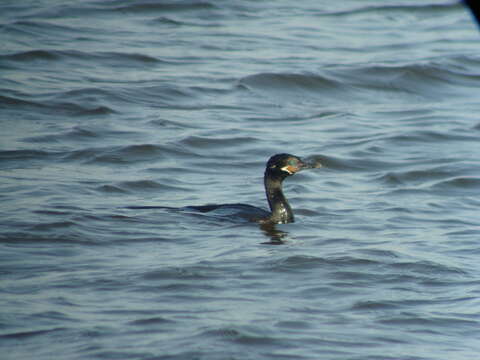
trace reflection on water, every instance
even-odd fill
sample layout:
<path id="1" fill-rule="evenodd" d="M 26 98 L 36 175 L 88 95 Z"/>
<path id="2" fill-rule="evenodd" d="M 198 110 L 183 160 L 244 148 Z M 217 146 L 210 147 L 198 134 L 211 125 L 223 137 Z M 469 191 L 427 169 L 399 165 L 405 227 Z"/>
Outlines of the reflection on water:
<path id="1" fill-rule="evenodd" d="M 411 359 L 426 360 L 477 359 L 480 352 L 478 306 L 479 253 L 480 131 L 478 92 L 480 85 L 480 34 L 460 2 L 447 0 L 241 1 L 76 1 L 37 0 L 33 1 L 0 1 L 1 52 L 0 57 L 0 264 L 1 282 L 0 345 L 3 359 L 51 360 L 54 353 L 67 360 L 114 359 L 293 359 Z M 262 176 L 269 156 L 280 153 L 304 154 L 311 167 L 324 166 L 321 171 L 301 172 L 284 183 L 284 190 L 298 222 L 286 225 L 248 223 L 252 214 L 267 215 Z"/>
<path id="2" fill-rule="evenodd" d="M 263 223 L 259 225 L 261 230 L 263 231 L 264 235 L 270 238 L 270 242 L 262 242 L 262 244 L 275 245 L 281 245 L 285 243 L 287 241 L 288 237 L 288 232 L 283 231 L 277 229 L 275 224 L 269 223 Z"/>

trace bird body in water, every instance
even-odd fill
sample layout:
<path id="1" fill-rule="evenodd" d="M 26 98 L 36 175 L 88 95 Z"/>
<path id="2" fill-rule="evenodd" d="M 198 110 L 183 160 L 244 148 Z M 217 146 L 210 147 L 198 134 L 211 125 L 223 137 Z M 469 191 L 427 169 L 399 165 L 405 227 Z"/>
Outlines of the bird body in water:
<path id="1" fill-rule="evenodd" d="M 304 169 L 321 167 L 321 163 L 309 164 L 298 157 L 287 153 L 273 155 L 267 162 L 264 175 L 264 183 L 266 195 L 270 209 L 270 212 L 257 207 L 245 204 L 216 204 L 196 206 L 187 206 L 183 208 L 177 209 L 161 206 L 131 206 L 126 208 L 133 209 L 164 209 L 171 210 L 192 211 L 204 213 L 223 219 L 236 220 L 240 219 L 245 221 L 254 222 L 266 225 L 279 224 L 284 224 L 294 222 L 294 215 L 292 209 L 283 193 L 283 181 L 288 177 Z"/>
<path id="2" fill-rule="evenodd" d="M 263 224 L 282 224 L 294 222 L 294 215 L 292 209 L 283 192 L 283 181 L 288 177 L 293 175 L 301 170 L 316 167 L 322 167 L 318 162 L 314 165 L 309 165 L 298 157 L 290 154 L 283 153 L 272 156 L 267 162 L 264 175 L 264 183 L 266 195 L 271 212 L 250 205 L 240 204 L 226 204 L 216 205 L 190 206 L 187 208 L 206 213 L 214 212 L 220 215 L 238 217 Z"/>

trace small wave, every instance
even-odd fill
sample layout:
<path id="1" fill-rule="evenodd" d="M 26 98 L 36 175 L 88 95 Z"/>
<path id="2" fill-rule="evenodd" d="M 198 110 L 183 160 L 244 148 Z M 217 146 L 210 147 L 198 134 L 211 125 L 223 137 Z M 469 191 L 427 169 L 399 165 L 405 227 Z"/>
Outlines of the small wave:
<path id="1" fill-rule="evenodd" d="M 80 88 L 78 89 L 64 91 L 52 94 L 45 100 L 42 103 L 46 108 L 68 114 L 72 116 L 100 116 L 114 114 L 118 112 L 103 103 L 123 102 L 124 100 L 119 93 L 111 90 L 112 89 L 92 88 Z"/>
<path id="2" fill-rule="evenodd" d="M 466 135 L 461 135 L 455 134 L 451 132 L 427 131 L 422 131 L 416 130 L 414 131 L 406 132 L 390 136 L 383 137 L 382 141 L 383 140 L 388 141 L 394 143 L 399 143 L 404 144 L 417 142 L 420 143 L 430 142 L 435 143 L 443 143 L 449 141 L 455 141 L 459 140 L 461 141 L 476 140 L 476 136 Z"/>
<path id="3" fill-rule="evenodd" d="M 105 56 L 118 57 L 129 60 L 144 63 L 157 63 L 161 61 L 155 57 L 149 55 L 133 53 L 104 53 Z"/>
<path id="4" fill-rule="evenodd" d="M 123 147 L 117 151 L 120 154 L 122 154 L 126 156 L 136 156 L 143 157 L 156 156 L 160 153 L 161 153 L 164 148 L 164 147 L 158 145 L 148 144 L 140 144 L 138 145 L 131 145 L 124 147 Z"/>
<path id="5" fill-rule="evenodd" d="M 38 49 L 5 55 L 0 55 L 0 61 L 13 62 L 36 62 L 40 61 L 51 62 L 67 61 L 72 62 L 78 62 L 82 60 L 90 62 L 93 61 L 102 64 L 124 67 L 133 66 L 141 64 L 155 64 L 164 62 L 164 61 L 150 55 L 134 53 L 110 52 L 87 52 L 76 50 L 48 50 Z"/>
<path id="6" fill-rule="evenodd" d="M 66 114 L 73 116 L 92 116 L 107 115 L 116 113 L 114 110 L 106 106 L 99 106 L 91 108 L 86 106 L 75 103 L 69 102 L 48 102 L 44 104 L 49 108 L 49 109 Z"/>
<path id="7" fill-rule="evenodd" d="M 122 186 L 133 189 L 146 189 L 148 190 L 153 189 L 157 189 L 162 188 L 163 185 L 151 180 L 140 180 L 136 181 L 129 181 L 121 183 Z"/>
<path id="8" fill-rule="evenodd" d="M 131 162 L 146 161 L 160 158 L 165 148 L 157 145 L 145 144 L 140 145 L 132 145 L 121 147 L 91 148 L 86 148 L 68 153 L 64 156 L 64 160 L 72 161 L 73 160 L 81 160 L 91 164 L 99 162 L 100 163 L 112 163 L 114 164 Z"/>
<path id="9" fill-rule="evenodd" d="M 36 330 L 22 332 L 10 333 L 0 335 L 0 338 L 7 339 L 12 339 L 23 340 L 29 338 L 35 337 L 41 335 L 56 333 L 62 333 L 66 331 L 68 329 L 64 328 L 52 328 L 54 329 Z"/>
<path id="10" fill-rule="evenodd" d="M 385 258 L 389 259 L 393 259 L 398 258 L 398 255 L 394 252 L 395 251 L 379 249 L 372 248 L 368 249 L 360 250 L 360 252 L 373 256 L 385 259 Z"/>
<path id="11" fill-rule="evenodd" d="M 148 121 L 148 124 L 154 127 L 156 127 L 164 129 L 197 129 L 199 128 L 198 124 L 178 121 L 163 119 L 156 119 Z"/>
<path id="12" fill-rule="evenodd" d="M 446 191 L 450 190 L 453 191 L 466 191 L 469 193 L 473 192 L 477 194 L 480 189 L 480 178 L 478 177 L 461 176 L 441 181 L 433 185 L 434 189 Z"/>
<path id="13" fill-rule="evenodd" d="M 56 111 L 60 111 L 69 115 L 82 117 L 83 116 L 100 116 L 113 114 L 117 112 L 106 106 L 100 106 L 91 108 L 81 105 L 75 103 L 63 102 L 61 103 L 51 103 L 47 105 Z"/>
<path id="14" fill-rule="evenodd" d="M 68 162 L 81 160 L 88 161 L 92 160 L 101 150 L 93 148 L 85 148 L 83 149 L 77 150 L 69 152 L 64 155 L 63 160 Z"/>
<path id="15" fill-rule="evenodd" d="M 128 66 L 126 65 L 134 63 L 149 64 L 159 63 L 163 61 L 152 56 L 144 54 L 132 53 L 110 52 L 96 52 L 92 53 L 84 54 L 92 59 L 100 60 L 106 63 L 112 64 L 123 65 Z"/>
<path id="16" fill-rule="evenodd" d="M 37 245 L 42 243 L 45 244 L 81 244 L 90 246 L 99 245 L 98 238 L 91 239 L 84 234 L 78 234 L 78 228 L 69 232 L 67 231 L 63 233 L 57 228 L 52 228 L 50 232 L 45 230 L 47 230 L 48 224 L 42 230 L 42 224 L 38 224 L 40 227 L 37 232 L 32 232 L 31 230 L 35 225 L 25 231 L 7 232 L 0 234 L 0 243 L 13 243 L 17 244 L 26 243 L 32 243 Z M 56 253 L 55 256 L 59 256 L 60 250 L 51 250 Z M 67 229 L 74 225 L 70 225 L 62 228 Z"/>
<path id="17" fill-rule="evenodd" d="M 154 325 L 154 326 L 158 325 L 169 324 L 175 323 L 175 322 L 171 320 L 164 317 L 150 317 L 148 318 L 140 319 L 131 321 L 128 323 L 129 325 L 140 326 L 150 326 Z"/>
<path id="18" fill-rule="evenodd" d="M 96 131 L 90 130 L 76 126 L 65 135 L 70 139 L 74 139 L 78 138 L 82 139 L 87 138 L 96 138 L 98 137 L 98 133 Z"/>
<path id="19" fill-rule="evenodd" d="M 117 96 L 115 92 L 108 88 L 94 87 L 85 87 L 81 88 L 76 88 L 69 90 L 53 93 L 52 96 L 58 99 L 67 99 L 73 101 L 77 101 L 81 100 L 84 101 L 89 100 L 91 101 L 100 98 L 109 98 L 113 99 L 122 100 L 122 98 Z"/>
<path id="20" fill-rule="evenodd" d="M 199 97 L 203 93 L 192 91 L 190 88 L 178 86 L 173 84 L 164 84 L 160 85 L 156 85 L 145 87 L 134 87 L 124 90 L 122 95 L 124 96 L 127 101 L 143 104 L 149 104 L 150 107 L 152 103 L 159 107 L 171 106 L 180 107 L 195 107 Z"/>
<path id="21" fill-rule="evenodd" d="M 77 113 L 78 116 L 86 116 L 105 115 L 114 114 L 117 112 L 115 111 L 109 107 L 105 106 L 99 106 L 97 107 L 88 109 L 84 109 L 83 111 Z"/>
<path id="22" fill-rule="evenodd" d="M 194 280 L 192 281 L 201 280 L 206 280 L 216 278 L 220 276 L 217 269 L 208 265 L 186 265 L 188 266 L 176 267 L 168 267 L 150 271 L 143 274 L 142 278 L 146 280 Z"/>
<path id="23" fill-rule="evenodd" d="M 212 18 L 204 19 L 207 21 L 201 21 L 203 20 L 198 18 L 185 20 L 185 18 L 178 19 L 180 18 L 174 18 L 170 17 L 162 16 L 161 17 L 155 18 L 149 21 L 151 23 L 157 25 L 159 24 L 164 25 L 178 27 L 178 26 L 201 27 L 212 27 L 219 26 L 217 22 L 212 22 Z"/>
<path id="24" fill-rule="evenodd" d="M 290 92 L 294 93 L 302 89 L 307 91 L 328 89 L 330 91 L 340 86 L 338 82 L 325 76 L 323 76 L 316 74 L 300 74 L 278 73 L 261 73 L 245 77 L 239 80 L 239 86 L 251 89 L 273 90 Z"/>
<path id="25" fill-rule="evenodd" d="M 217 8 L 214 2 L 208 1 L 172 1 L 168 2 L 164 1 L 159 1 L 140 0 L 130 4 L 120 1 L 110 1 L 106 2 L 96 1 L 92 1 L 66 5 L 52 5 L 38 9 L 35 13 L 36 17 L 48 19 L 68 18 L 74 14 L 81 18 L 99 17 L 99 15 L 120 16 L 139 13 L 155 13 L 178 12 L 182 13 L 192 11 L 209 11 Z M 27 23 L 27 21 L 20 21 L 23 23 Z"/>
<path id="26" fill-rule="evenodd" d="M 170 145 L 136 144 L 124 146 L 101 147 L 84 148 L 66 153 L 62 153 L 61 157 L 63 161 L 79 161 L 88 164 L 122 164 L 133 163 L 137 164 L 140 162 L 150 161 L 155 161 L 167 158 L 185 158 L 191 159 L 197 155 L 183 148 L 178 148 Z M 111 132 L 113 136 L 118 135 L 118 132 Z"/>
<path id="27" fill-rule="evenodd" d="M 456 276 L 465 274 L 465 272 L 461 269 L 430 261 L 408 261 L 406 262 L 400 262 L 389 264 L 389 266 L 395 273 L 399 270 L 412 274 L 416 277 L 423 275 L 433 275 L 438 276 L 439 274 Z"/>
<path id="28" fill-rule="evenodd" d="M 94 190 L 96 190 L 103 193 L 110 194 L 126 193 L 128 192 L 118 186 L 110 185 L 103 185 L 98 187 Z"/>
<path id="29" fill-rule="evenodd" d="M 163 16 L 161 17 L 156 18 L 152 20 L 151 21 L 151 22 L 160 24 L 173 25 L 177 26 L 180 25 L 184 25 L 185 23 L 185 22 L 173 19 L 168 17 Z"/>
<path id="30" fill-rule="evenodd" d="M 390 15 L 397 12 L 412 14 L 428 13 L 431 16 L 432 11 L 449 13 L 453 9 L 457 9 L 462 7 L 459 2 L 449 2 L 451 3 L 437 4 L 428 3 L 397 5 L 389 5 L 391 4 L 356 7 L 344 10 L 328 11 L 324 11 L 318 15 L 346 16 L 366 13 L 386 13 Z"/>
<path id="31" fill-rule="evenodd" d="M 63 153 L 59 152 L 51 152 L 39 150 L 34 150 L 26 149 L 24 150 L 12 150 L 0 151 L 1 168 L 5 169 L 22 168 L 27 168 L 36 164 L 40 161 L 50 161 L 54 160 L 61 159 Z"/>
<path id="32" fill-rule="evenodd" d="M 8 55 L 1 55 L 0 58 L 1 59 L 26 62 L 24 61 L 36 61 L 40 60 L 53 61 L 60 59 L 61 55 L 57 51 L 37 50 L 32 50 L 30 51 L 20 52 Z"/>
<path id="33" fill-rule="evenodd" d="M 70 36 L 78 34 L 80 28 L 76 27 L 72 27 L 64 25 L 59 25 L 53 22 L 34 20 L 36 21 L 28 20 L 21 20 L 17 21 L 14 21 L 0 26 L 3 31 L 14 34 L 20 34 L 24 36 L 30 36 L 38 40 L 40 38 L 43 36 L 55 36 L 55 38 L 63 37 L 65 39 Z"/>
<path id="34" fill-rule="evenodd" d="M 31 107 L 40 109 L 47 108 L 44 104 L 37 102 L 24 100 L 17 97 L 15 97 L 0 95 L 0 108 L 13 108 L 11 107 L 19 108 L 17 107 L 26 108 L 31 108 Z"/>
<path id="35" fill-rule="evenodd" d="M 48 112 L 50 116 L 52 111 L 56 114 L 66 114 L 72 116 L 100 116 L 113 114 L 117 112 L 109 107 L 104 105 L 91 107 L 84 105 L 80 105 L 74 102 L 56 101 L 49 100 L 47 101 L 39 101 L 25 100 L 18 97 L 0 96 L 0 108 L 14 109 L 22 109 L 41 112 Z"/>
<path id="36" fill-rule="evenodd" d="M 253 346 L 258 345 L 271 345 L 277 343 L 277 339 L 271 336 L 271 333 L 267 333 L 263 331 L 259 331 L 259 329 L 255 329 L 247 327 L 226 327 L 222 328 L 210 329 L 202 333 L 202 336 L 215 337 L 220 337 L 236 343 L 249 345 Z"/>
<path id="37" fill-rule="evenodd" d="M 36 224 L 31 227 L 32 232 L 33 231 L 48 231 L 65 228 L 69 228 L 76 225 L 76 223 L 71 221 L 57 221 L 59 222 L 42 223 Z"/>
<path id="38" fill-rule="evenodd" d="M 206 10 L 215 9 L 216 7 L 213 3 L 209 2 L 195 1 L 188 1 L 172 3 L 162 2 L 155 2 L 139 1 L 134 4 L 123 5 L 112 8 L 113 11 L 117 11 L 130 13 L 147 12 L 154 12 L 179 11 Z"/>
<path id="39" fill-rule="evenodd" d="M 258 139 L 251 137 L 228 137 L 216 138 L 201 136 L 197 136 L 193 135 L 187 137 L 183 139 L 179 142 L 180 145 L 197 149 L 216 149 L 220 148 L 235 147 L 254 144 L 254 143 L 258 142 Z"/>
<path id="40" fill-rule="evenodd" d="M 405 184 L 417 184 L 439 179 L 451 176 L 451 173 L 439 167 L 429 169 L 421 170 L 415 170 L 399 172 L 388 172 L 382 175 L 375 180 L 380 181 L 386 184 L 394 185 Z"/>
<path id="41" fill-rule="evenodd" d="M 164 191 L 165 192 L 170 191 L 183 192 L 189 190 L 182 188 L 178 186 L 174 186 L 170 184 L 162 184 L 158 182 L 151 180 L 139 180 L 137 181 L 129 181 L 123 182 L 118 185 L 120 188 L 137 191 L 152 191 L 160 192 Z"/>
<path id="42" fill-rule="evenodd" d="M 348 266 L 361 267 L 370 266 L 374 265 L 375 266 L 379 264 L 377 261 L 369 259 L 350 257 L 323 258 L 319 257 L 302 255 L 297 255 L 295 256 L 289 256 L 278 261 L 273 265 L 276 270 L 293 270 L 293 271 L 309 269 L 320 267 L 333 267 L 335 268 L 340 267 L 344 268 Z"/>
<path id="43" fill-rule="evenodd" d="M 416 329 L 415 333 L 419 334 L 423 331 L 431 335 L 432 331 L 431 329 L 438 329 L 433 333 L 440 335 L 440 329 L 462 329 L 461 332 L 463 336 L 467 330 L 467 328 L 476 331 L 478 328 L 478 321 L 474 320 L 464 319 L 458 317 L 444 316 L 440 317 L 440 316 L 429 315 L 428 317 L 416 315 L 405 314 L 402 316 L 396 316 L 386 319 L 379 320 L 380 323 L 388 325 L 399 326 L 406 326 L 415 328 L 417 326 L 421 327 L 423 330 Z"/>
<path id="44" fill-rule="evenodd" d="M 402 307 L 394 303 L 387 301 L 382 302 L 378 301 L 361 301 L 356 303 L 352 306 L 352 310 L 362 310 L 375 311 L 388 310 L 397 309 Z"/>
<path id="45" fill-rule="evenodd" d="M 96 116 L 107 115 L 116 113 L 116 111 L 109 107 L 102 104 L 96 104 L 101 101 L 106 101 L 110 102 L 121 99 L 114 92 L 107 90 L 95 88 L 83 88 L 67 91 L 62 91 L 57 93 L 42 95 L 36 95 L 14 91 L 8 96 L 4 95 L 0 95 L 0 107 L 11 109 L 23 109 L 40 112 L 48 112 L 48 115 L 55 114 L 65 114 L 73 116 Z M 31 100 L 32 96 L 34 98 L 40 98 L 43 100 Z"/>
<path id="46" fill-rule="evenodd" d="M 478 79 L 479 75 L 466 74 L 452 66 L 435 60 L 416 62 L 397 65 L 384 65 L 382 64 L 364 65 L 354 68 L 341 68 L 330 71 L 331 75 L 346 84 L 359 88 L 385 93 L 389 92 L 402 93 L 417 100 L 424 98 L 434 98 L 438 100 L 438 96 L 443 96 L 457 94 L 458 88 L 455 84 L 468 82 L 472 81 L 472 77 Z"/>

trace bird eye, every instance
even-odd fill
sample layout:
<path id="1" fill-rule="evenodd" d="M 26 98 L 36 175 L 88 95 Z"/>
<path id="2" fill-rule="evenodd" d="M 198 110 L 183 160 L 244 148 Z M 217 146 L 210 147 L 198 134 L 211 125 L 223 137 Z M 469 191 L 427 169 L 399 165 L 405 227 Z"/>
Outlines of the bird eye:
<path id="1" fill-rule="evenodd" d="M 295 159 L 291 159 L 287 161 L 288 165 L 292 166 L 296 166 L 297 164 L 297 160 Z"/>

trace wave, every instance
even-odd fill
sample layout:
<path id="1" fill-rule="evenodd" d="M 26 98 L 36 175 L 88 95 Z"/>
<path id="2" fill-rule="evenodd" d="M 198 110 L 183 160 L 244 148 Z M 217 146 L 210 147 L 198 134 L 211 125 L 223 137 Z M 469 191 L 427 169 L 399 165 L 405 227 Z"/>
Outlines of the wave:
<path id="1" fill-rule="evenodd" d="M 446 170 L 444 166 L 417 170 L 412 170 L 389 172 L 386 173 L 377 178 L 377 180 L 387 184 L 395 185 L 402 184 L 418 184 L 436 180 L 448 177 L 452 175 L 450 171 Z"/>
<path id="2" fill-rule="evenodd" d="M 125 193 L 129 192 L 125 190 L 118 186 L 112 185 L 101 185 L 95 189 L 96 191 L 108 194 L 113 194 L 117 193 L 119 194 Z"/>
<path id="3" fill-rule="evenodd" d="M 65 228 L 69 228 L 73 227 L 77 225 L 75 222 L 66 220 L 64 221 L 57 221 L 45 223 L 38 223 L 29 227 L 29 231 L 39 232 L 60 230 Z"/>
<path id="4" fill-rule="evenodd" d="M 139 326 L 143 327 L 146 326 L 155 326 L 167 324 L 173 324 L 177 322 L 164 317 L 154 316 L 149 316 L 151 317 L 141 318 L 143 319 L 132 320 L 128 322 L 128 325 Z"/>
<path id="5" fill-rule="evenodd" d="M 151 192 L 149 191 L 162 192 L 166 192 L 170 191 L 179 192 L 188 192 L 190 189 L 179 186 L 175 186 L 171 184 L 166 184 L 151 180 L 138 180 L 134 181 L 126 181 L 121 183 L 116 186 L 122 189 L 135 191 L 136 192 L 140 191 L 144 191 Z"/>
<path id="6" fill-rule="evenodd" d="M 442 4 L 436 3 L 423 2 L 419 4 L 391 5 L 390 4 L 366 6 L 355 7 L 348 9 L 329 11 L 322 11 L 317 15 L 323 15 L 342 16 L 355 15 L 367 13 L 386 13 L 391 16 L 391 14 L 399 12 L 411 14 L 414 13 L 418 14 L 425 13 L 431 14 L 433 12 L 444 12 L 448 14 L 453 9 L 462 9 L 460 2 L 450 2 Z"/>
<path id="7" fill-rule="evenodd" d="M 477 83 L 480 78 L 479 74 L 473 74 L 459 70 L 454 67 L 433 60 L 419 63 L 396 65 L 372 65 L 352 67 L 345 69 L 336 69 L 332 71 L 332 76 L 335 76 L 342 83 L 372 92 L 380 92 L 383 97 L 390 96 L 389 93 L 396 93 L 408 98 L 418 101 L 422 99 L 436 99 L 457 94 L 459 84 L 463 86 L 468 85 L 468 83 Z M 367 96 L 371 97 L 371 93 Z"/>
<path id="8" fill-rule="evenodd" d="M 20 150 L 8 150 L 0 151 L 0 160 L 2 163 L 2 167 L 8 167 L 8 163 L 11 162 L 12 165 L 15 164 L 18 166 L 23 166 L 26 161 L 39 160 L 45 161 L 49 161 L 60 158 L 62 154 L 61 152 L 52 152 L 43 150 L 25 149 Z"/>
<path id="9" fill-rule="evenodd" d="M 0 60 L 22 61 L 32 61 L 43 60 L 52 61 L 60 59 L 61 55 L 57 51 L 39 50 L 31 50 L 29 51 L 19 52 L 7 55 L 0 55 Z"/>
<path id="10" fill-rule="evenodd" d="M 480 189 L 480 177 L 460 176 L 455 177 L 451 178 L 438 182 L 433 185 L 433 189 L 442 190 L 439 194 L 445 193 L 445 191 L 453 191 L 456 193 L 459 191 L 468 194 L 477 194 Z"/>
<path id="11" fill-rule="evenodd" d="M 50 329 L 36 330 L 16 332 L 8 333 L 0 335 L 0 339 L 15 339 L 20 341 L 24 341 L 31 338 L 48 334 L 48 335 L 52 335 L 58 333 L 63 333 L 69 329 L 61 327 L 57 327 Z M 58 313 L 63 317 L 68 318 L 62 313 Z M 41 314 L 44 316 L 47 314 Z"/>
<path id="12" fill-rule="evenodd" d="M 304 90 L 305 91 L 313 91 L 325 89 L 331 90 L 339 87 L 341 84 L 335 80 L 323 75 L 311 73 L 300 74 L 290 73 L 259 73 L 241 78 L 238 82 L 238 86 L 249 89 L 258 89 L 274 91 L 280 91 L 295 92 Z"/>
<path id="13" fill-rule="evenodd" d="M 45 108 L 47 107 L 43 104 L 39 102 L 24 100 L 15 96 L 10 96 L 0 95 L 0 108 L 8 109 L 15 108 Z"/>
<path id="14" fill-rule="evenodd" d="M 260 73 L 247 76 L 238 80 L 237 87 L 258 94 L 267 99 L 272 98 L 278 98 L 280 102 L 291 101 L 303 102 L 308 101 L 313 101 L 318 104 L 329 105 L 333 103 L 371 103 L 380 101 L 417 103 L 459 95 L 459 87 L 465 91 L 472 87 L 476 87 L 480 78 L 478 70 L 479 60 L 476 56 L 454 56 L 444 59 L 430 59 L 394 65 L 382 63 L 336 66 L 313 73 Z"/>
<path id="15" fill-rule="evenodd" d="M 178 149 L 173 146 L 153 144 L 133 144 L 135 145 L 118 146 L 96 147 L 85 148 L 68 152 L 63 152 L 62 161 L 76 161 L 87 164 L 125 164 L 132 163 L 136 164 L 170 158 L 179 158 L 186 157 L 190 159 L 196 155 L 183 149 Z"/>
<path id="16" fill-rule="evenodd" d="M 157 63 L 162 63 L 162 60 L 152 56 L 144 54 L 115 52 L 87 52 L 76 50 L 51 50 L 37 49 L 35 50 L 23 51 L 5 55 L 0 55 L 0 61 L 35 62 L 40 61 L 83 60 L 102 62 L 110 64 L 124 64 L 125 66 L 136 63 L 146 64 Z"/>
<path id="17" fill-rule="evenodd" d="M 237 136 L 224 136 L 220 138 L 216 137 L 210 137 L 194 135 L 191 135 L 179 141 L 178 144 L 189 148 L 198 149 L 209 149 L 211 150 L 220 148 L 233 147 L 237 147 L 245 145 L 249 145 L 257 143 L 260 140 L 254 137 L 245 136 L 241 137 Z"/>
<path id="18" fill-rule="evenodd" d="M 100 139 L 104 141 L 108 139 L 117 139 L 123 136 L 131 136 L 135 134 L 134 130 L 128 132 L 101 128 L 93 125 L 87 126 L 76 126 L 67 130 L 44 135 L 39 135 L 22 138 L 22 142 L 26 143 L 37 144 L 43 143 L 51 145 L 54 144 L 67 144 L 71 145 L 77 143 L 93 143 L 97 144 Z M 88 150 L 88 148 L 83 148 L 83 149 L 71 151 L 73 153 L 64 152 L 64 156 L 74 156 L 74 152 L 77 151 Z"/>
<path id="19" fill-rule="evenodd" d="M 150 1 L 142 0 L 144 1 L 138 1 L 134 4 L 123 5 L 117 6 L 115 5 L 111 7 L 111 11 L 117 11 L 129 13 L 145 12 L 149 12 L 184 11 L 188 11 L 209 10 L 217 8 L 213 2 L 197 1 L 164 2 Z"/>
<path id="20" fill-rule="evenodd" d="M 357 268 L 362 267 L 377 266 L 379 262 L 370 259 L 350 257 L 325 258 L 321 257 L 304 255 L 295 255 L 289 256 L 277 260 L 272 264 L 269 267 L 276 271 L 280 270 L 284 271 L 289 270 L 296 272 L 299 271 L 310 270 L 315 268 L 341 267 L 353 266 Z"/>
<path id="21" fill-rule="evenodd" d="M 31 227 L 25 226 L 25 229 L 19 229 L 22 227 L 17 225 L 16 231 L 4 232 L 0 235 L 0 244 L 4 243 L 25 244 L 30 243 L 38 245 L 39 244 L 68 244 L 66 245 L 78 244 L 90 246 L 99 245 L 101 244 L 96 237 L 90 235 L 85 232 L 80 232 L 78 223 L 73 223 L 62 228 L 52 222 L 51 225 L 47 223 L 44 224 L 40 223 Z M 52 255 L 58 256 L 60 250 L 51 248 Z"/>
<path id="22" fill-rule="evenodd" d="M 205 19 L 203 22 L 202 19 L 197 17 L 195 18 L 189 18 L 188 20 L 182 17 L 174 18 L 170 16 L 161 16 L 150 20 L 149 22 L 154 25 L 164 25 L 172 27 L 188 26 L 191 27 L 215 27 L 220 25 L 216 22 L 212 22 L 212 18 Z"/>
<path id="23" fill-rule="evenodd" d="M 279 339 L 271 333 L 267 332 L 263 329 L 246 326 L 237 326 L 233 327 L 213 328 L 202 332 L 199 336 L 206 337 L 222 338 L 224 341 L 226 340 L 231 342 L 255 347 L 256 346 L 278 346 L 282 339 Z"/>
<path id="24" fill-rule="evenodd" d="M 18 110 L 46 113 L 49 115 L 53 114 L 60 115 L 58 114 L 73 116 L 102 116 L 117 113 L 114 109 L 108 106 L 102 105 L 93 106 L 81 105 L 75 102 L 62 101 L 50 100 L 26 100 L 16 96 L 4 96 L 0 95 L 0 108 L 11 110 L 20 111 Z M 22 95 L 22 97 L 29 97 L 29 95 Z"/>
<path id="25" fill-rule="evenodd" d="M 57 38 L 71 39 L 71 36 L 76 36 L 80 30 L 84 31 L 88 29 L 83 28 L 73 27 L 64 25 L 60 25 L 43 20 L 41 21 L 35 20 L 18 20 L 16 21 L 8 22 L 0 25 L 0 28 L 3 32 L 15 35 L 25 36 L 35 38 L 38 42 L 39 37 L 55 36 Z"/>

